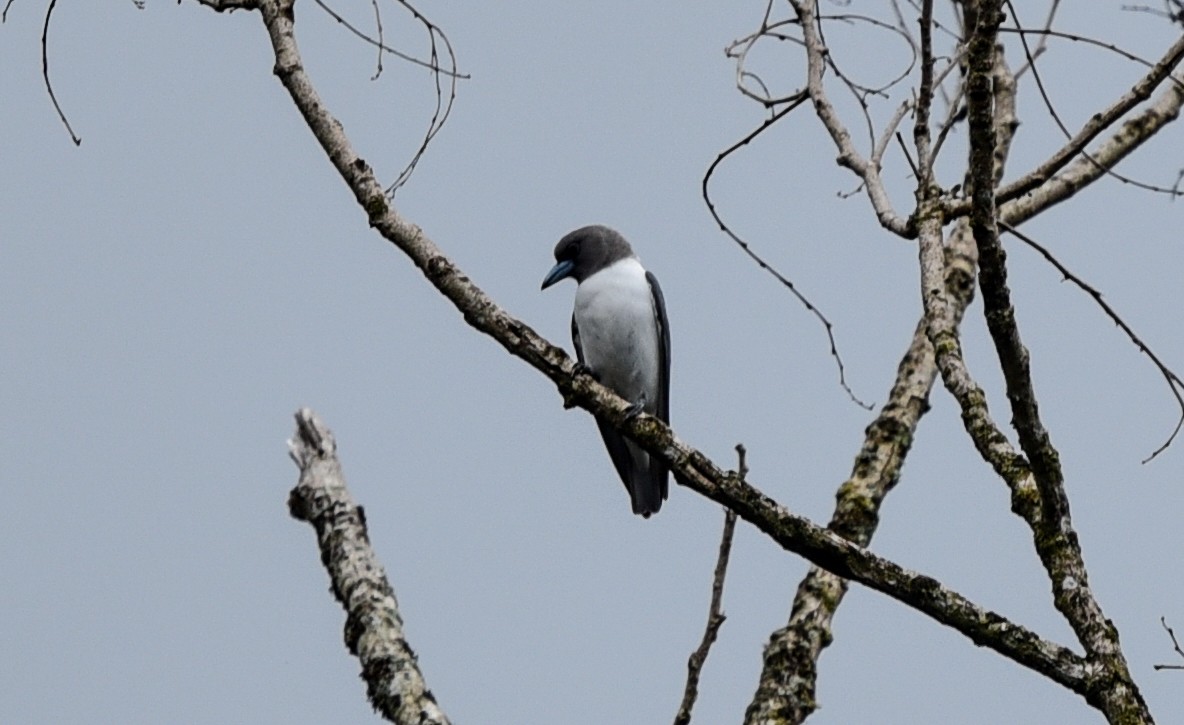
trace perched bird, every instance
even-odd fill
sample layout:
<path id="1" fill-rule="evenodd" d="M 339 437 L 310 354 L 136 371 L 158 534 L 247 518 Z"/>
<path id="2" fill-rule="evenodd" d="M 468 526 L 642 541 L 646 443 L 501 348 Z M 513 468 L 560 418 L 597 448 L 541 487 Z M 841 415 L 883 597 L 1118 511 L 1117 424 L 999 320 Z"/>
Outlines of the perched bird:
<path id="1" fill-rule="evenodd" d="M 656 278 L 643 267 L 626 240 L 617 231 L 596 224 L 572 231 L 559 241 L 554 252 L 556 263 L 542 282 L 542 290 L 569 276 L 577 281 L 572 322 L 572 336 L 580 366 L 599 381 L 633 404 L 635 414 L 643 411 L 669 422 L 670 337 L 663 295 Z M 668 466 L 617 431 L 605 420 L 597 416 L 598 427 L 616 469 L 630 495 L 633 512 L 647 518 L 658 511 L 668 494 Z"/>

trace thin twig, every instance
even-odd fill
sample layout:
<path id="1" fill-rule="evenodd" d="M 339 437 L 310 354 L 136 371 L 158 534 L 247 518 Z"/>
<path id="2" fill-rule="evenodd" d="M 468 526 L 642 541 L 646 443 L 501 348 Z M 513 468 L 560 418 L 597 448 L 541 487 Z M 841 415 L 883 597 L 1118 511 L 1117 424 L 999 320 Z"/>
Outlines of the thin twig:
<path id="1" fill-rule="evenodd" d="M 1134 6 L 1124 4 L 1121 8 L 1125 11 L 1150 13 L 1170 20 L 1172 23 L 1184 26 L 1184 1 L 1180 0 L 1164 0 L 1164 4 L 1165 10 L 1160 10 L 1146 6 L 1140 5 Z"/>
<path id="2" fill-rule="evenodd" d="M 430 43 L 430 57 L 433 68 L 433 78 L 436 98 L 434 111 L 426 133 L 419 147 L 407 165 L 400 173 L 396 179 L 386 190 L 388 197 L 393 198 L 395 194 L 409 179 L 437 133 L 442 129 L 450 114 L 456 97 L 457 82 L 458 76 L 455 72 L 457 68 L 457 59 L 449 38 L 441 29 L 423 15 L 406 0 L 395 0 L 409 11 L 427 30 Z M 439 51 L 437 43 L 437 35 L 443 44 L 453 73 L 445 73 L 439 69 Z M 446 103 L 443 99 L 441 75 L 449 76 L 449 94 Z"/>
<path id="3" fill-rule="evenodd" d="M 81 145 L 81 138 L 75 134 L 58 101 L 49 78 L 49 72 L 47 42 L 50 20 L 58 0 L 50 0 L 45 17 L 41 39 L 43 77 L 47 91 L 58 115 L 76 146 Z"/>
<path id="4" fill-rule="evenodd" d="M 326 13 L 353 34 L 364 41 L 373 45 L 381 51 L 388 53 L 408 62 L 442 74 L 464 79 L 469 79 L 470 75 L 457 72 L 455 67 L 451 70 L 443 68 L 436 64 L 415 57 L 384 44 L 381 38 L 376 39 L 359 29 L 331 8 L 322 0 L 314 0 Z"/>
<path id="5" fill-rule="evenodd" d="M 1048 28 L 1040 29 L 1034 29 L 1018 27 L 1014 28 L 1000 27 L 1000 34 L 1035 35 L 1060 39 L 1082 44 L 1105 50 L 1150 69 L 1155 68 L 1156 63 L 1112 43 L 1090 37 Z M 1174 77 L 1170 76 L 1165 80 L 1178 85 L 1184 82 Z"/>
<path id="6" fill-rule="evenodd" d="M 1184 395 L 1180 394 L 1184 386 L 1184 381 L 1173 371 L 1165 365 L 1146 343 L 1141 340 L 1132 329 L 1105 300 L 1100 292 L 1070 271 L 1043 246 L 1030 237 L 1000 219 L 999 226 L 1036 251 L 1058 270 L 1065 280 L 1069 281 L 1090 296 L 1105 313 L 1127 336 L 1136 347 L 1152 361 L 1166 381 L 1180 408 L 1181 414 L 1174 429 L 1166 441 L 1141 462 L 1145 464 L 1152 460 L 1169 447 L 1184 426 Z"/>
<path id="7" fill-rule="evenodd" d="M 920 180 L 921 176 L 918 166 L 914 161 L 903 138 L 902 134 L 899 131 L 895 133 L 895 137 L 905 159 L 911 169 L 912 175 L 915 179 Z"/>
<path id="8" fill-rule="evenodd" d="M 1161 617 L 1161 624 L 1166 631 L 1170 638 L 1174 649 L 1177 654 L 1184 658 L 1184 652 L 1179 644 L 1172 628 L 1166 622 L 1166 618 Z M 1154 664 L 1154 670 L 1184 670 L 1184 665 Z"/>
<path id="9" fill-rule="evenodd" d="M 700 644 L 688 659 L 688 676 L 681 705 L 674 721 L 675 725 L 686 725 L 690 723 L 692 710 L 698 694 L 698 685 L 702 669 L 720 629 L 726 618 L 722 611 L 722 596 L 736 520 L 736 512 L 725 508 L 725 517 L 717 561 L 714 572 L 710 605 L 706 627 Z M 738 471 L 740 479 L 744 480 L 748 471 L 746 463 L 746 447 L 738 443 L 735 447 L 739 458 Z"/>
<path id="10" fill-rule="evenodd" d="M 378 79 L 381 75 L 383 71 L 383 66 L 382 62 L 383 56 L 384 36 L 380 9 L 378 5 L 378 0 L 371 0 L 375 16 L 376 29 L 377 35 L 377 46 L 376 69 L 375 73 L 371 79 L 373 81 Z"/>
<path id="11" fill-rule="evenodd" d="M 1057 13 L 1059 9 L 1060 0 L 1053 0 L 1050 5 L 1042 30 L 1044 31 L 1039 42 L 1030 54 L 1030 59 L 1014 73 L 1014 77 L 1018 80 L 1047 49 L 1048 45 L 1048 39 L 1052 35 L 1047 31 L 1051 31 Z"/>
<path id="12" fill-rule="evenodd" d="M 722 231 L 738 245 L 747 256 L 786 287 L 807 310 L 815 316 L 824 327 L 830 346 L 830 354 L 835 359 L 839 374 L 839 383 L 851 400 L 861 407 L 871 410 L 871 406 L 856 396 L 845 377 L 845 367 L 834 336 L 833 325 L 830 321 L 792 282 L 758 254 L 723 221 L 710 195 L 709 183 L 717 167 L 732 154 L 755 139 L 779 120 L 794 110 L 809 98 L 805 93 L 801 93 L 791 104 L 775 112 L 758 127 L 719 154 L 707 169 L 701 184 L 701 193 L 709 212 Z"/>

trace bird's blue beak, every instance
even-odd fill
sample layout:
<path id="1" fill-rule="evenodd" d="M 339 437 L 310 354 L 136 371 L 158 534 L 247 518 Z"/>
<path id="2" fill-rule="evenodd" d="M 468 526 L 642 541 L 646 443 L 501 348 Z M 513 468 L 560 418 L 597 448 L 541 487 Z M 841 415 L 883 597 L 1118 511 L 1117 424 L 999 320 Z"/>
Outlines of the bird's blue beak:
<path id="1" fill-rule="evenodd" d="M 545 289 L 570 275 L 575 265 L 573 261 L 569 260 L 565 260 L 557 263 L 546 276 L 542 282 L 541 289 Z"/>

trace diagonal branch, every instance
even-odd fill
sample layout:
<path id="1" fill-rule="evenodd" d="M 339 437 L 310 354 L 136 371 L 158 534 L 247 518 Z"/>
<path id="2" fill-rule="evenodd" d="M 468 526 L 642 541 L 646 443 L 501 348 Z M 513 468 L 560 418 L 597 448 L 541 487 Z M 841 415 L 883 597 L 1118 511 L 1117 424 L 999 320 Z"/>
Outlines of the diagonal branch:
<path id="1" fill-rule="evenodd" d="M 1154 136 L 1163 128 L 1177 119 L 1184 104 L 1184 82 L 1173 82 L 1166 87 L 1154 102 L 1126 120 L 1104 141 L 1089 154 L 1093 159 L 1079 158 L 1025 195 L 1000 204 L 999 215 L 1001 220 L 1016 225 L 1057 204 L 1068 199 L 1103 176 L 1106 169 L 1112 168 Z M 959 209 L 956 205 L 951 207 L 951 214 Z"/>
<path id="2" fill-rule="evenodd" d="M 300 469 L 300 480 L 289 496 L 289 511 L 295 519 L 311 523 L 316 531 L 321 558 L 331 578 L 331 591 L 346 611 L 345 640 L 350 653 L 359 657 L 370 703 L 386 719 L 399 725 L 449 725 L 448 719 L 425 684 L 416 656 L 406 640 L 395 594 L 370 545 L 363 508 L 355 503 L 346 486 L 332 433 L 312 410 L 305 408 L 296 412 L 297 433 L 289 442 L 290 454 Z"/>
<path id="3" fill-rule="evenodd" d="M 1088 145 L 1134 108 L 1151 97 L 1152 93 L 1167 80 L 1171 80 L 1168 96 L 1182 96 L 1181 84 L 1171 77 L 1171 73 L 1184 59 L 1184 35 L 1168 49 L 1157 63 L 1129 90 L 1108 107 L 1090 118 L 1066 144 L 1035 169 L 1001 188 L 997 195 L 999 205 L 1013 200 L 1022 201 L 1022 197 L 1030 192 L 1040 194 L 1043 187 L 1057 179 L 1056 174 L 1076 159 L 1093 168 L 1094 173 L 1089 177 L 1090 182 L 1103 174 L 1141 142 L 1155 133 L 1162 123 L 1153 124 L 1149 134 L 1122 133 L 1115 136 L 1116 140 L 1127 138 L 1122 145 L 1124 153 L 1104 155 L 1100 152 L 1091 152 L 1092 161 L 1078 158 Z M 970 213 L 971 200 L 961 199 L 949 204 L 945 212 L 947 220 Z M 1173 121 L 1180 108 L 1177 103 L 1174 111 L 1162 121 Z"/>
<path id="4" fill-rule="evenodd" d="M 1103 630 L 1105 617 L 1089 589 L 1084 565 L 1070 521 L 1069 504 L 1058 454 L 1041 419 L 1031 375 L 1028 352 L 1021 338 L 1007 282 L 1006 255 L 999 238 L 993 176 L 994 142 L 991 71 L 995 64 L 997 24 L 1002 17 L 1001 2 L 983 1 L 978 11 L 979 24 L 972 34 L 968 51 L 967 97 L 970 150 L 969 195 L 972 201 L 970 225 L 979 253 L 979 278 L 986 320 L 1001 365 L 1020 446 L 1026 456 L 1039 494 L 1039 515 L 1028 519 L 1053 583 L 1054 601 L 1072 626 L 1081 644 L 1092 654 L 1105 647 L 1108 638 Z"/>

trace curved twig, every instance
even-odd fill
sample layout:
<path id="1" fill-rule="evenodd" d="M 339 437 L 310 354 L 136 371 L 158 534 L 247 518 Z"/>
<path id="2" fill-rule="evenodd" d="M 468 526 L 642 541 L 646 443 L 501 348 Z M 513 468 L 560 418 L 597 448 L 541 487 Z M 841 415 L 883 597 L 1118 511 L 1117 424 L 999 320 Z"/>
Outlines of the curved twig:
<path id="1" fill-rule="evenodd" d="M 42 73 L 47 92 L 60 119 L 76 146 L 81 145 L 81 138 L 75 134 L 58 101 L 49 77 L 49 70 L 47 40 L 51 18 L 58 0 L 50 0 L 47 9 L 44 21 L 41 39 Z"/>
<path id="2" fill-rule="evenodd" d="M 1092 298 L 1104 312 L 1127 336 L 1140 352 L 1146 355 L 1160 372 L 1167 383 L 1180 409 L 1180 417 L 1167 440 L 1152 452 L 1142 463 L 1148 463 L 1169 447 L 1184 426 L 1184 395 L 1180 394 L 1184 386 L 1184 382 L 1176 373 L 1166 366 L 1148 345 L 1141 340 L 1133 330 L 1106 301 L 1098 290 L 1073 273 L 1046 248 L 1027 235 L 1003 221 L 999 221 L 1000 227 L 1040 254 L 1045 260 L 1055 267 L 1065 280 L 1072 283 Z"/>
<path id="3" fill-rule="evenodd" d="M 803 92 L 793 103 L 774 113 L 754 130 L 719 154 L 709 166 L 701 183 L 701 194 L 711 215 L 721 230 L 751 259 L 762 269 L 771 275 L 790 291 L 806 310 L 815 316 L 823 326 L 828 338 L 831 356 L 835 359 L 838 370 L 840 385 L 852 401 L 861 407 L 870 410 L 871 406 L 857 397 L 846 380 L 844 363 L 838 350 L 831 321 L 803 294 L 797 289 L 796 285 L 758 254 L 724 222 L 710 196 L 709 183 L 717 167 L 734 152 L 751 142 L 778 121 L 801 105 L 808 98 Z"/>
<path id="4" fill-rule="evenodd" d="M 456 97 L 458 74 L 443 74 L 449 76 L 449 94 L 446 103 L 443 99 L 441 83 L 442 71 L 434 70 L 433 77 L 436 98 L 435 106 L 427 131 L 419 147 L 407 165 L 392 184 L 386 190 L 389 197 L 393 197 L 399 188 L 407 182 L 435 136 L 442 129 L 450 114 Z M 406 0 L 395 0 L 406 9 L 427 29 L 430 42 L 430 51 L 431 65 L 435 68 L 439 68 L 439 53 L 437 43 L 437 35 L 443 44 L 452 70 L 457 69 L 457 59 L 450 41 L 442 30 L 424 16 Z"/>
<path id="5" fill-rule="evenodd" d="M 469 79 L 470 75 L 457 72 L 454 66 L 451 70 L 408 54 L 384 44 L 382 37 L 381 23 L 378 24 L 379 38 L 376 39 L 359 29 L 330 7 L 322 0 L 313 0 L 317 5 L 341 25 L 358 38 L 374 46 L 381 52 L 388 53 L 405 61 L 445 75 L 463 79 Z M 379 64 L 381 69 L 381 60 Z"/>

